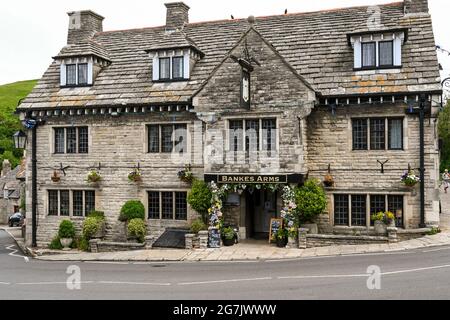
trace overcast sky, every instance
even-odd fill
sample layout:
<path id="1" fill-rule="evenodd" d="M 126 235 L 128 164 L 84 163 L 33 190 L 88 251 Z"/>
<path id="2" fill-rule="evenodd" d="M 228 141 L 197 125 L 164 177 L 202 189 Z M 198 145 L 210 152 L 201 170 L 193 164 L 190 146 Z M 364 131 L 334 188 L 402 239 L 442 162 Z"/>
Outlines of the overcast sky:
<path id="1" fill-rule="evenodd" d="M 86 9 L 90 9 L 104 16 L 104 30 L 113 30 L 165 25 L 165 2 L 173 2 L 173 0 L 129 0 L 125 1 L 109 0 L 15 0 L 10 1 L 0 0 L 0 84 L 23 80 L 40 78 L 43 73 L 52 61 L 51 57 L 57 54 L 66 43 L 68 20 L 66 12 Z M 314 11 L 326 9 L 359 5 L 371 5 L 394 2 L 390 0 L 276 0 L 184 0 L 190 7 L 190 22 L 194 22 L 221 19 L 228 19 L 232 13 L 235 18 L 245 18 L 251 15 L 259 16 L 281 14 L 287 8 L 290 13 Z M 449 21 L 450 17 L 450 0 L 429 0 L 431 14 L 433 18 L 436 43 L 450 51 Z M 450 55 L 439 53 L 439 59 L 444 68 L 443 76 L 450 76 Z"/>

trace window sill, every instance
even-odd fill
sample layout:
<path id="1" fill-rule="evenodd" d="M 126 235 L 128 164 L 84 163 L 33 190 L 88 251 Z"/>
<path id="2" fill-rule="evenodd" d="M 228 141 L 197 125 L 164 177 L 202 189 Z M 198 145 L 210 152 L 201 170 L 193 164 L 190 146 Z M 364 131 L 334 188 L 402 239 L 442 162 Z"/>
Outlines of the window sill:
<path id="1" fill-rule="evenodd" d="M 401 69 L 402 65 L 399 66 L 386 66 L 372 67 L 354 68 L 353 67 L 353 71 L 365 71 L 382 70 L 383 70 Z"/>
<path id="2" fill-rule="evenodd" d="M 68 85 L 60 86 L 61 89 L 74 88 L 92 87 L 94 85 L 92 84 L 85 84 L 81 85 Z"/>
<path id="3" fill-rule="evenodd" d="M 184 79 L 171 79 L 157 80 L 153 80 L 154 83 L 164 83 L 181 82 L 186 82 L 190 81 L 190 79 L 186 79 L 182 78 Z"/>

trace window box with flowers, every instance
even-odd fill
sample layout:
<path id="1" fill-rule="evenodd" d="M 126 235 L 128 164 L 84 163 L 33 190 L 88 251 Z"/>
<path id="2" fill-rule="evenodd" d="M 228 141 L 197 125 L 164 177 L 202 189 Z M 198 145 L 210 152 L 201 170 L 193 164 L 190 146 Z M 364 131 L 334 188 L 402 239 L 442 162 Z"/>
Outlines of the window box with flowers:
<path id="1" fill-rule="evenodd" d="M 178 178 L 182 181 L 188 183 L 192 183 L 194 179 L 194 176 L 190 166 L 186 166 L 185 169 L 178 172 Z"/>

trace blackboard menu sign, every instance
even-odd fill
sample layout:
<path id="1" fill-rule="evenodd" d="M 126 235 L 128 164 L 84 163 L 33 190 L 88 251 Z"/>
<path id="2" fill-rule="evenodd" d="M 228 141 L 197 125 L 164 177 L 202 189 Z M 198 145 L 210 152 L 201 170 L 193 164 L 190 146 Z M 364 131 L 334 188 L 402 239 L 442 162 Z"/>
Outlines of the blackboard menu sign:
<path id="1" fill-rule="evenodd" d="M 277 233 L 280 228 L 282 228 L 283 223 L 283 219 L 276 219 L 272 218 L 270 222 L 270 230 L 269 239 L 269 243 L 271 243 L 272 239 L 273 236 Z"/>
<path id="2" fill-rule="evenodd" d="M 215 228 L 211 228 L 210 230 L 209 228 L 208 246 L 210 248 L 220 248 L 220 244 L 221 238 L 220 230 Z"/>

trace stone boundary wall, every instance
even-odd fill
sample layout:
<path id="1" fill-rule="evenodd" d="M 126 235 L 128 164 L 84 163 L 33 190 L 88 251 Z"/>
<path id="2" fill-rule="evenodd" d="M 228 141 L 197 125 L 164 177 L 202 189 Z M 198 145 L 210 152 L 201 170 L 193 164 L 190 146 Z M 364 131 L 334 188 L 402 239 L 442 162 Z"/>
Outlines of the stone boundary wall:
<path id="1" fill-rule="evenodd" d="M 140 250 L 144 250 L 147 244 L 143 243 L 133 243 L 111 242 L 103 242 L 99 240 L 95 239 L 91 240 L 90 239 L 89 245 L 90 243 L 90 249 L 92 253 L 108 252 L 127 251 Z"/>

